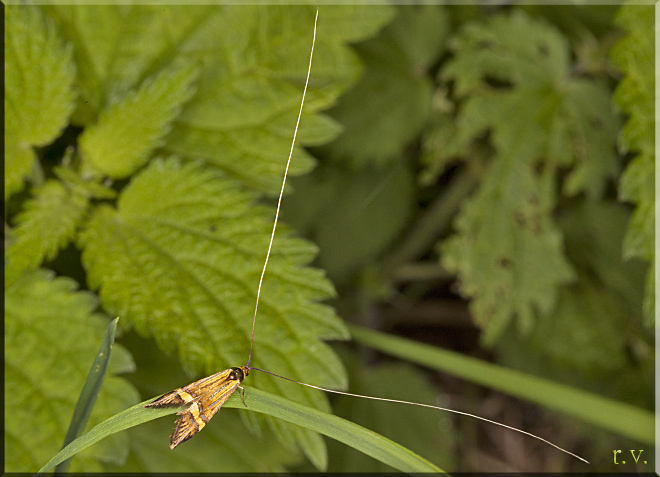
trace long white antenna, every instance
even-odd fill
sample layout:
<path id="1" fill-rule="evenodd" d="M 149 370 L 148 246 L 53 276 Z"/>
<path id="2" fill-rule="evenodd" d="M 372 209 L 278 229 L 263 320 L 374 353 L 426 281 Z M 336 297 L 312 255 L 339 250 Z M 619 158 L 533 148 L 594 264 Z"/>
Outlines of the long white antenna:
<path id="1" fill-rule="evenodd" d="M 247 369 L 260 371 L 288 381 L 312 388 L 332 393 L 354 397 L 358 397 L 368 399 L 382 401 L 405 404 L 430 408 L 449 412 L 477 419 L 511 430 L 518 432 L 536 439 L 545 443 L 588 464 L 590 463 L 585 459 L 547 440 L 529 432 L 495 421 L 476 415 L 460 411 L 433 405 L 419 403 L 406 401 L 355 394 L 324 388 L 297 381 L 262 369 L 250 367 Z"/>
<path id="2" fill-rule="evenodd" d="M 261 289 L 273 242 L 279 216 L 284 189 L 293 152 L 311 71 L 312 61 L 316 36 L 316 30 L 318 15 L 317 9 L 314 26 L 314 32 L 307 76 L 303 92 L 301 104 L 290 151 L 286 165 L 284 176 L 276 210 L 274 222 L 266 257 L 259 282 L 253 319 L 249 357 L 245 366 L 249 370 L 254 370 L 266 373 L 285 380 L 322 391 L 343 395 L 381 401 L 420 406 L 449 412 L 477 419 L 532 437 L 553 447 L 588 464 L 587 460 L 547 440 L 526 431 L 476 415 L 443 407 L 413 402 L 384 398 L 349 393 L 316 386 L 301 382 L 262 369 L 249 367 L 254 341 L 254 333 L 258 308 Z"/>
<path id="3" fill-rule="evenodd" d="M 290 164 L 293 153 L 306 93 L 310 76 L 316 35 L 316 28 L 318 16 L 318 8 L 315 17 L 313 39 L 306 81 L 303 92 L 301 104 L 292 142 L 290 151 L 286 165 L 283 181 L 279 197 L 271 236 L 264 265 L 259 282 L 253 319 L 249 357 L 247 361 L 246 367 L 249 367 L 252 353 L 254 338 L 254 333 L 258 308 L 261 289 L 271 250 L 277 225 L 283 194 Z"/>

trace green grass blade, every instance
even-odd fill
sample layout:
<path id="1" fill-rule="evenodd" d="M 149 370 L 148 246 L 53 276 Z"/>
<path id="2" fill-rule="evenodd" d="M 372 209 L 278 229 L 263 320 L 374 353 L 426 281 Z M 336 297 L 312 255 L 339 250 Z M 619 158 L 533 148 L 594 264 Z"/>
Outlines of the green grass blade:
<path id="1" fill-rule="evenodd" d="M 650 411 L 604 397 L 565 385 L 482 361 L 450 351 L 354 326 L 349 326 L 350 332 L 356 341 L 388 354 L 463 378 L 467 380 L 538 404 L 557 411 L 646 444 L 655 443 L 654 416 Z"/>
<path id="2" fill-rule="evenodd" d="M 64 448 L 70 443 L 85 429 L 108 369 L 112 348 L 114 342 L 118 318 L 115 318 L 109 325 L 103 340 L 99 351 L 93 363 L 75 407 L 74 411 L 62 448 Z M 68 459 L 57 466 L 56 473 L 62 473 L 67 472 L 70 466 L 72 460 Z"/>
<path id="3" fill-rule="evenodd" d="M 338 417 L 250 387 L 245 387 L 246 391 L 244 398 L 249 410 L 266 414 L 316 431 L 348 445 L 398 470 L 406 472 L 443 472 L 439 468 L 406 448 L 372 431 Z M 46 472 L 59 463 L 71 457 L 87 447 L 112 434 L 166 415 L 176 413 L 180 408 L 144 408 L 145 404 L 153 400 L 153 398 L 128 409 L 108 419 L 71 443 L 40 469 L 39 473 Z M 231 408 L 245 409 L 239 395 L 235 393 L 224 406 Z M 167 448 L 168 436 L 163 436 L 163 452 L 170 452 Z"/>
<path id="4" fill-rule="evenodd" d="M 152 398 L 129 408 L 111 417 L 94 427 L 89 431 L 72 442 L 63 449 L 38 471 L 38 473 L 46 472 L 55 466 L 95 443 L 110 435 L 135 426 L 167 415 L 176 413 L 180 408 L 145 408 L 144 405 L 152 401 Z M 167 442 L 167 436 L 164 436 L 165 442 Z"/>
<path id="5" fill-rule="evenodd" d="M 281 397 L 252 388 L 246 388 L 245 402 L 249 409 L 282 419 L 294 424 L 313 430 L 339 441 L 400 471 L 409 473 L 428 472 L 444 472 L 438 467 L 406 448 L 368 429 L 336 416 L 322 412 Z M 243 408 L 243 405 L 237 392 L 228 403 L 229 407 Z"/>

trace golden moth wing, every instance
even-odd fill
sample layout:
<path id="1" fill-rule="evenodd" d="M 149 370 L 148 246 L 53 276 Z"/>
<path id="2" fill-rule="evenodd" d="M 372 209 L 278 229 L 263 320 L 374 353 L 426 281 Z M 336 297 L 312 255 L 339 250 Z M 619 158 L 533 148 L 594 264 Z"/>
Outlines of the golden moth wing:
<path id="1" fill-rule="evenodd" d="M 233 369 L 227 369 L 189 384 L 185 386 L 174 390 L 161 396 L 154 401 L 144 406 L 147 407 L 175 407 L 190 403 L 195 400 L 195 396 L 199 396 L 211 388 L 219 386 L 220 383 L 228 378 Z"/>
<path id="2" fill-rule="evenodd" d="M 173 449 L 179 444 L 191 438 L 200 431 L 204 427 L 227 400 L 239 385 L 241 381 L 231 380 L 226 382 L 216 389 L 211 389 L 201 395 L 194 397 L 194 400 L 188 408 L 179 412 L 181 416 L 176 422 L 175 429 L 170 438 L 170 448 Z"/>

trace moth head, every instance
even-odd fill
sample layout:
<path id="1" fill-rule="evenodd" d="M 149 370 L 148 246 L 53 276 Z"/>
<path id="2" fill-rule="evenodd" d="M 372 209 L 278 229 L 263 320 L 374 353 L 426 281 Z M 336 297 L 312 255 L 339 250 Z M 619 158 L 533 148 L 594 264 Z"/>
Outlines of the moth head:
<path id="1" fill-rule="evenodd" d="M 228 378 L 233 380 L 237 380 L 241 383 L 248 374 L 248 369 L 245 367 L 231 367 L 231 372 Z"/>

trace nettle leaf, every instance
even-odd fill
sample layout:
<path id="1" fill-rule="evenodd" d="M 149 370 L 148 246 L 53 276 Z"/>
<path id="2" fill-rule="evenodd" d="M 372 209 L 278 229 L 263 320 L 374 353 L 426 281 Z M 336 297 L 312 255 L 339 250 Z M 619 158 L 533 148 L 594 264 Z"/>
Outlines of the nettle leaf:
<path id="1" fill-rule="evenodd" d="M 464 207 L 455 223 L 458 233 L 442 244 L 442 261 L 448 269 L 458 273 L 463 294 L 472 297 L 471 307 L 476 320 L 484 329 L 484 342 L 493 342 L 515 316 L 521 330 L 526 333 L 533 327 L 535 312 L 549 313 L 556 301 L 559 286 L 574 279 L 572 269 L 562 253 L 562 234 L 552 222 L 547 204 L 552 195 L 548 186 L 552 177 L 547 175 L 543 184 L 530 167 L 522 167 L 505 175 L 492 166 L 480 191 Z M 511 186 L 501 191 L 502 184 Z M 512 160 L 504 156 L 502 160 Z"/>
<path id="2" fill-rule="evenodd" d="M 36 156 L 31 150 L 31 146 L 42 146 L 52 142 L 66 125 L 74 106 L 74 93 L 72 85 L 75 74 L 70 48 L 65 46 L 51 23 L 43 19 L 39 9 L 32 5 L 5 6 L 5 199 L 22 188 L 24 178 L 30 173 Z"/>
<path id="3" fill-rule="evenodd" d="M 558 171 L 570 167 L 562 185 L 563 194 L 569 196 L 583 193 L 592 198 L 601 197 L 607 181 L 617 174 L 614 138 L 618 123 L 610 105 L 607 90 L 592 80 L 572 77 L 569 45 L 560 32 L 543 22 L 533 20 L 518 9 L 510 15 L 493 17 L 487 24 L 469 23 L 453 44 L 455 55 L 443 71 L 442 78 L 454 81 L 456 94 L 467 97 L 457 119 L 459 142 L 477 141 L 489 130 L 495 150 L 494 156 L 485 169 L 480 189 L 463 209 L 455 223 L 457 233 L 443 244 L 443 262 L 449 270 L 458 273 L 462 293 L 473 298 L 472 307 L 476 319 L 484 328 L 484 342 L 493 343 L 508 323 L 516 317 L 521 330 L 528 331 L 533 327 L 536 313 L 549 314 L 555 304 L 559 287 L 574 280 L 575 276 L 562 250 L 562 236 L 551 214 L 555 206 Z"/>
<path id="4" fill-rule="evenodd" d="M 503 361 L 517 368 L 536 374 L 547 374 L 564 383 L 596 391 L 624 402 L 646 407 L 652 405 L 653 369 L 648 363 L 653 351 L 653 336 L 643 325 L 642 303 L 647 265 L 637 260 L 625 260 L 620 253 L 630 213 L 625 205 L 610 201 L 583 201 L 564 211 L 561 221 L 566 237 L 566 251 L 579 276 L 576 283 L 560 289 L 557 306 L 551 316 L 539 316 L 537 326 L 524 341 L 513 335 L 506 336 L 497 344 L 496 352 Z M 526 356 L 523 364 L 519 356 Z"/>
<path id="5" fill-rule="evenodd" d="M 74 193 L 59 181 L 51 180 L 35 191 L 33 197 L 27 201 L 22 211 L 16 218 L 17 225 L 11 235 L 11 245 L 5 250 L 6 264 L 5 272 L 6 286 L 14 282 L 21 273 L 32 270 L 39 266 L 44 259 L 50 260 L 55 257 L 59 249 L 63 248 L 72 238 L 76 228 L 81 222 L 88 205 L 88 198 Z"/>
<path id="6" fill-rule="evenodd" d="M 166 68 L 159 75 L 144 83 L 137 92 L 131 93 L 102 113 L 98 122 L 86 129 L 79 139 L 80 153 L 87 166 L 112 178 L 125 178 L 145 164 L 152 150 L 163 144 L 162 137 L 170 130 L 172 121 L 179 113 L 183 104 L 191 97 L 194 91 L 192 86 L 198 70 L 190 65 L 182 68 Z"/>
<path id="7" fill-rule="evenodd" d="M 654 264 L 655 196 L 655 144 L 654 140 L 655 122 L 654 104 L 652 100 L 655 91 L 654 38 L 655 17 L 653 8 L 640 5 L 627 5 L 620 8 L 618 22 L 630 33 L 614 46 L 611 53 L 611 59 L 625 74 L 614 93 L 614 100 L 629 115 L 619 137 L 620 143 L 625 151 L 634 151 L 639 152 L 625 170 L 620 180 L 620 199 L 637 204 L 630 221 L 623 247 L 625 257 L 639 257 Z M 647 324 L 650 326 L 655 320 L 655 272 L 653 264 L 648 271 L 644 307 Z"/>
<path id="8" fill-rule="evenodd" d="M 75 281 L 65 278 L 53 278 L 52 272 L 37 270 L 22 276 L 5 291 L 5 407 L 10 410 L 5 417 L 5 470 L 11 472 L 35 472 L 57 452 L 62 444 L 78 397 L 97 352 L 107 324 L 107 318 L 92 313 L 98 303 L 95 296 L 86 292 L 75 292 Z M 122 378 L 109 376 L 105 381 L 88 425 L 92 426 L 138 401 L 137 391 Z M 93 452 L 84 452 L 75 457 L 71 471 L 102 471 L 101 462 L 113 461 L 118 463 L 126 457 L 128 443 L 125 436 L 115 435 Z M 126 351 L 119 352 L 122 364 L 112 366 L 111 372 L 120 372 L 126 369 Z"/>
<path id="9" fill-rule="evenodd" d="M 175 63 L 179 65 L 187 63 L 195 59 L 182 57 L 179 51 L 182 45 L 193 32 L 209 18 L 210 6 L 202 7 L 131 5 L 43 5 L 42 9 L 55 23 L 61 35 L 71 43 L 78 72 L 77 83 L 80 92 L 77 106 L 72 119 L 75 124 L 83 126 L 95 123 L 100 113 L 109 105 L 117 102 L 144 83 L 147 79 Z"/>
<path id="10" fill-rule="evenodd" d="M 73 238 L 77 228 L 84 220 L 92 198 L 114 198 L 116 192 L 93 180 L 85 179 L 71 169 L 64 167 L 55 167 L 54 171 L 60 180 L 50 180 L 34 190 L 31 198 L 25 202 L 22 211 L 14 218 L 15 226 L 9 234 L 9 245 L 5 250 L 6 263 L 5 274 L 5 287 L 14 282 L 21 273 L 33 270 L 41 264 L 43 260 L 53 260 L 59 251 L 65 247 Z"/>
<path id="11" fill-rule="evenodd" d="M 89 204 L 88 197 L 74 192 L 60 181 L 49 180 L 42 186 L 35 190 L 32 197 L 26 202 L 22 211 L 15 219 L 17 226 L 11 231 L 10 244 L 5 250 L 6 267 L 5 272 L 5 286 L 12 284 L 20 274 L 34 269 L 39 266 L 44 259 L 51 260 L 55 257 L 59 249 L 64 248 L 73 237 L 76 227 L 82 222 L 83 216 Z"/>
<path id="12" fill-rule="evenodd" d="M 212 32 L 214 47 L 211 53 L 222 56 L 215 61 L 213 70 L 200 78 L 198 94 L 175 127 L 164 150 L 185 157 L 198 157 L 220 167 L 249 186 L 273 194 L 279 191 L 282 159 L 288 152 L 309 56 L 310 27 L 315 13 L 315 7 L 256 7 L 234 9 L 221 17 Z M 362 38 L 354 24 L 363 25 L 369 18 L 371 25 L 362 35 L 387 21 L 389 9 L 341 6 L 332 8 L 327 19 L 321 9 L 311 78 L 297 143 L 303 146 L 324 143 L 338 135 L 339 126 L 327 127 L 320 131 L 313 122 L 308 122 L 309 112 L 329 107 L 345 89 L 357 79 L 361 67 L 353 52 L 346 48 L 346 40 L 336 32 L 346 31 L 352 42 Z M 309 172 L 313 166 L 313 159 L 301 149 L 296 149 L 289 173 L 294 176 Z M 236 42 L 237 37 L 247 41 Z M 193 44 L 194 51 L 201 47 Z"/>
<path id="13" fill-rule="evenodd" d="M 117 209 L 103 205 L 95 211 L 79 240 L 90 286 L 99 289 L 104 306 L 142 334 L 153 337 L 163 349 L 177 351 L 185 367 L 193 374 L 210 373 L 246 362 L 249 349 L 252 318 L 259 277 L 265 256 L 272 219 L 268 209 L 253 205 L 254 195 L 241 191 L 239 183 L 193 163 L 182 165 L 177 159 L 156 160 L 135 178 L 120 195 Z M 320 271 L 302 267 L 317 253 L 315 247 L 307 242 L 277 234 L 262 291 L 255 336 L 252 364 L 300 381 L 341 388 L 347 384 L 340 360 L 321 339 L 346 339 L 348 334 L 342 323 L 329 307 L 313 302 L 333 295 L 334 289 Z M 250 375 L 251 384 L 262 389 L 281 393 L 295 401 L 322 409 L 329 408 L 324 395 L 300 386 L 290 386 L 270 376 L 255 372 Z M 272 425 L 292 442 L 302 441 L 303 445 L 323 445 L 313 433 L 272 421 Z M 318 452 L 303 448 L 318 461 Z"/>
<path id="14" fill-rule="evenodd" d="M 176 119 L 161 149 L 168 155 L 173 153 L 184 158 L 201 159 L 224 170 L 249 186 L 273 194 L 278 192 L 281 179 L 282 158 L 287 157 L 306 73 L 315 9 L 310 6 L 167 6 L 85 6 L 50 7 L 48 11 L 54 18 L 62 34 L 73 43 L 80 71 L 81 97 L 75 117 L 77 123 L 92 124 L 99 113 L 112 98 L 120 98 L 167 65 L 192 62 L 200 66 L 196 93 Z M 321 9 L 313 71 L 298 139 L 299 146 L 325 143 L 339 133 L 336 122 L 312 112 L 329 107 L 357 78 L 361 67 L 359 61 L 346 44 L 369 36 L 387 21 L 389 9 L 375 9 L 364 6 L 334 6 Z M 290 171 L 291 176 L 303 174 L 313 168 L 313 159 L 301 149 L 296 149 Z"/>
<path id="15" fill-rule="evenodd" d="M 328 154 L 348 159 L 354 166 L 381 165 L 399 156 L 406 145 L 420 132 L 429 114 L 432 94 L 432 83 L 426 72 L 443 47 L 448 28 L 448 18 L 440 6 L 400 6 L 397 18 L 375 38 L 356 46 L 365 64 L 365 72 L 359 83 L 344 95 L 328 113 L 345 127 L 341 135 L 327 147 Z"/>
<path id="16" fill-rule="evenodd" d="M 629 343 L 643 338 L 640 332 L 644 265 L 639 262 L 624 261 L 621 256 L 621 248 L 625 227 L 629 214 L 625 207 L 616 203 L 586 201 L 565 212 L 562 222 L 566 231 L 566 251 L 580 276 L 578 282 L 570 287 L 562 287 L 557 308 L 551 317 L 539 318 L 539 325 L 529 337 L 530 345 L 536 354 L 541 353 L 556 363 L 559 369 L 570 365 L 570 369 L 581 371 L 586 376 L 599 373 L 604 377 L 617 370 L 624 370 L 629 359 L 628 347 L 637 348 Z"/>

